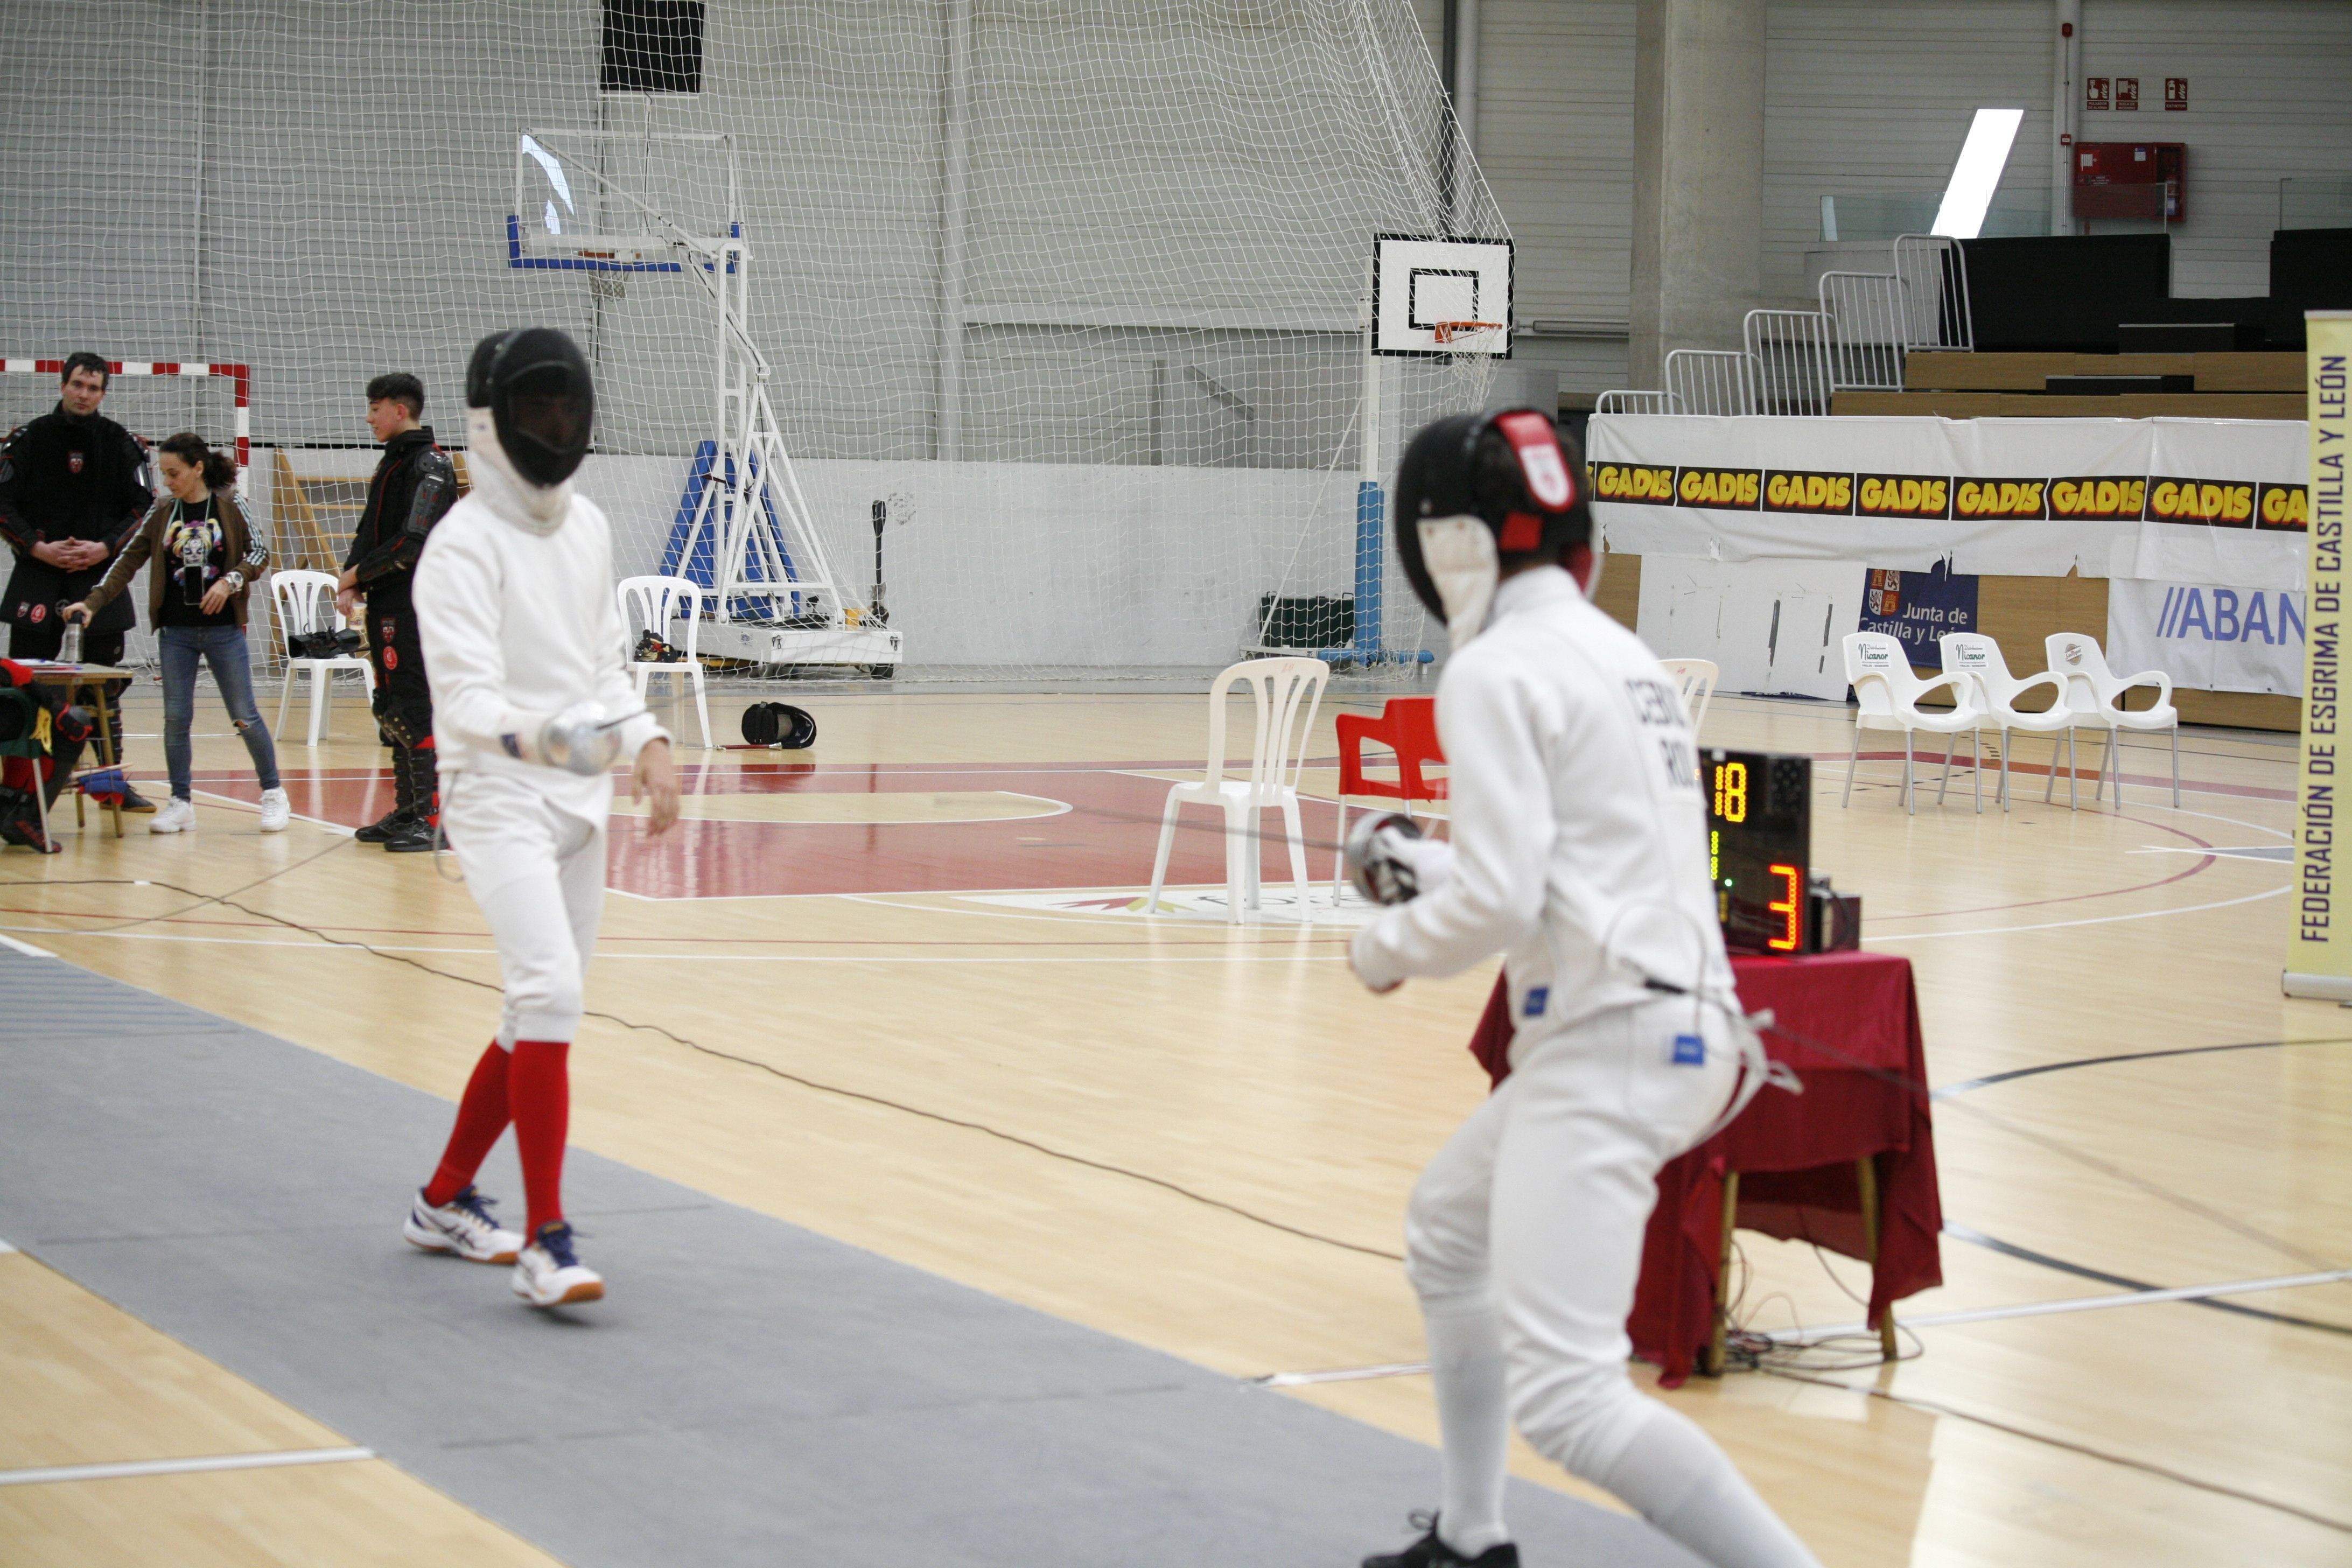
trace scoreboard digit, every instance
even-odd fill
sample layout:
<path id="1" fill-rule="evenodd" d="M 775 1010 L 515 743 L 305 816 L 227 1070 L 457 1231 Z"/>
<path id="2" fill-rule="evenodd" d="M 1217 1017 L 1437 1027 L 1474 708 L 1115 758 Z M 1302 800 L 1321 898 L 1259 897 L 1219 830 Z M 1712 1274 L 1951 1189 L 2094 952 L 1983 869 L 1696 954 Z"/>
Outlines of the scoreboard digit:
<path id="1" fill-rule="evenodd" d="M 1727 945 L 1768 953 L 1804 952 L 1810 858 L 1811 762 L 1807 757 L 1715 750 L 1706 754 L 1710 872 Z"/>

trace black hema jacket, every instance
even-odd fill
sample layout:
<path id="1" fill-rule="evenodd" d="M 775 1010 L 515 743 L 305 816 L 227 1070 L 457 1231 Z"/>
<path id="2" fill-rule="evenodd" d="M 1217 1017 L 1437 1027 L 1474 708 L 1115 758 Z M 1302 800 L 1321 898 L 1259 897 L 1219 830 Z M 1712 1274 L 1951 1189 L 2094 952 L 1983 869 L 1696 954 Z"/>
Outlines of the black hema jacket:
<path id="1" fill-rule="evenodd" d="M 145 474 L 147 454 L 137 439 L 121 426 L 100 414 L 75 417 L 60 407 L 19 426 L 0 447 L 0 531 L 16 559 L 0 605 L 0 621 L 31 625 L 55 613 L 59 603 L 79 602 L 103 580 L 116 552 L 137 533 L 152 500 Z M 34 544 L 66 539 L 91 540 L 108 546 L 109 557 L 83 571 L 68 573 L 34 557 Z M 125 599 L 100 612 L 90 624 L 95 631 L 128 630 L 136 624 L 132 605 Z"/>
<path id="2" fill-rule="evenodd" d="M 399 433 L 387 442 L 343 565 L 354 574 L 356 587 L 367 595 L 372 614 L 404 614 L 409 606 L 413 572 L 431 529 L 459 498 L 452 459 L 436 445 L 431 426 Z"/>

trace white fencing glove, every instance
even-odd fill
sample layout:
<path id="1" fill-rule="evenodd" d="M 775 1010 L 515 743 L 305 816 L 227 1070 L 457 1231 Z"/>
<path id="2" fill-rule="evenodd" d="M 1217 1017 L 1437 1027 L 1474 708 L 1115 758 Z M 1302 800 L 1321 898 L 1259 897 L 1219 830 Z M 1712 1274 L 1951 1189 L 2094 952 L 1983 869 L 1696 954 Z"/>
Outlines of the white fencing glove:
<path id="1" fill-rule="evenodd" d="M 1420 825 L 1400 812 L 1363 816 L 1351 826 L 1344 848 L 1344 864 L 1349 881 L 1365 899 L 1377 905 L 1391 906 L 1407 902 L 1443 881 L 1451 868 L 1451 856 L 1444 846 L 1424 839 Z"/>
<path id="2" fill-rule="evenodd" d="M 622 747 L 618 729 L 643 710 L 608 720 L 601 704 L 588 700 L 572 704 L 524 734 L 509 733 L 500 737 L 502 747 L 513 757 L 593 777 L 608 772 Z"/>

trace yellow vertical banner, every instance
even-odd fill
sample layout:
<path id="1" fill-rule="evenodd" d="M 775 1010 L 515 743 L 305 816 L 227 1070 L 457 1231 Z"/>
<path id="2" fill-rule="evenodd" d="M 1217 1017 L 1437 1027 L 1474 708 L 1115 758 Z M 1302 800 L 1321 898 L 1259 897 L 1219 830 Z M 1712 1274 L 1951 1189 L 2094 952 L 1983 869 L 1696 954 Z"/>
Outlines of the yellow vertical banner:
<path id="1" fill-rule="evenodd" d="M 2294 851 L 2294 915 L 2283 984 L 2285 994 L 2352 1002 L 2352 754 L 2344 691 L 2347 461 L 2352 461 L 2352 405 L 2347 405 L 2347 386 L 2352 386 L 2352 311 L 2307 311 L 2307 413 L 2310 446 L 2305 661 Z"/>

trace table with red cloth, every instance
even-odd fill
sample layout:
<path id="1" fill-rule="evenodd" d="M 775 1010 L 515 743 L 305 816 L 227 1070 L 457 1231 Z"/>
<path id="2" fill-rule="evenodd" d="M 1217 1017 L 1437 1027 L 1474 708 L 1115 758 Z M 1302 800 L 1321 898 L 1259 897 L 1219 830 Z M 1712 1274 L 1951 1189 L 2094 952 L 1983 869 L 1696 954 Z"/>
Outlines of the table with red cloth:
<path id="1" fill-rule="evenodd" d="M 1737 1172 L 1737 1225 L 1783 1239 L 1808 1240 L 1857 1259 L 1870 1260 L 1860 1161 L 1874 1170 L 1879 1224 L 1867 1322 L 1877 1328 L 1894 1301 L 1940 1283 L 1940 1207 L 1922 1039 L 1911 965 L 1898 955 L 1844 952 L 1795 956 L 1733 956 L 1737 989 L 1748 1011 L 1772 1010 L 1780 1029 L 1764 1033 L 1768 1056 L 1795 1070 L 1805 1090 L 1795 1095 L 1767 1086 L 1727 1130 L 1663 1167 L 1628 1328 L 1637 1355 L 1661 1364 L 1666 1387 L 1681 1384 L 1712 1335 L 1724 1240 L 1723 1197 L 1727 1175 Z M 1470 1047 L 1498 1085 L 1507 1074 L 1512 1026 L 1506 989 L 1499 981 Z"/>

